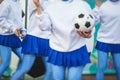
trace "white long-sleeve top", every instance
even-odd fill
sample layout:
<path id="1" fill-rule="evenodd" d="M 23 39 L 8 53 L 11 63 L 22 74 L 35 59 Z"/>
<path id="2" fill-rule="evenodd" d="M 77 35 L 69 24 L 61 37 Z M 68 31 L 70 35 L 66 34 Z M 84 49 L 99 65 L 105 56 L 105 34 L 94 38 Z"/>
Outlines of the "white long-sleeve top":
<path id="1" fill-rule="evenodd" d="M 21 30 L 21 31 L 24 36 L 26 32 L 24 26 L 23 28 L 22 15 L 22 11 L 21 6 L 19 0 L 3 0 L 3 1 L 0 5 L 0 35 L 7 35 L 14 34 L 14 32 L 17 28 Z"/>
<path id="2" fill-rule="evenodd" d="M 29 4 L 29 25 L 27 29 L 27 34 L 29 34 L 40 38 L 49 39 L 51 33 L 50 29 L 46 30 L 41 29 L 39 23 L 40 22 L 36 15 L 36 7 L 34 3 L 33 4 L 33 0 L 31 0 Z M 40 0 L 40 4 L 42 5 L 42 10 L 44 10 L 51 2 L 47 0 Z M 50 28 L 50 27 L 49 26 L 49 28 Z"/>
<path id="3" fill-rule="evenodd" d="M 73 21 L 75 17 L 76 16 L 81 13 L 83 12 L 90 13 L 91 15 L 92 11 L 89 5 L 85 2 L 81 0 L 73 0 L 73 1 L 69 3 L 70 2 L 65 2 L 61 0 L 57 0 L 47 7 L 45 11 L 40 15 L 39 16 L 37 15 L 40 22 L 39 21 L 40 27 L 42 30 L 46 30 L 50 29 L 49 27 L 51 26 L 51 32 L 50 43 L 50 47 L 55 50 L 63 52 L 67 52 L 79 49 L 80 48 L 85 45 L 86 41 L 86 39 L 82 37 L 78 34 L 77 33 L 74 27 L 74 25 Z"/>
<path id="4" fill-rule="evenodd" d="M 95 12 L 98 13 L 98 19 L 101 23 L 100 29 L 99 29 L 98 33 L 97 40 L 102 42 L 116 44 L 120 44 L 120 12 L 119 7 L 120 9 L 120 1 L 116 2 L 112 2 L 108 0 L 106 2 L 102 4 L 100 8 L 97 7 L 93 10 L 97 11 Z"/>

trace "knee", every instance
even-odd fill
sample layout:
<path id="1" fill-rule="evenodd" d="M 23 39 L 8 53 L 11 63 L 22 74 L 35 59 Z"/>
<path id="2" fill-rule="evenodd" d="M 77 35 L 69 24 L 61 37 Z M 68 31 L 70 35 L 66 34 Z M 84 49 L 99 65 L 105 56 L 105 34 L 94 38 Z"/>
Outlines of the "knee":
<path id="1" fill-rule="evenodd" d="M 53 71 L 53 80 L 65 80 L 65 74 L 55 73 Z"/>

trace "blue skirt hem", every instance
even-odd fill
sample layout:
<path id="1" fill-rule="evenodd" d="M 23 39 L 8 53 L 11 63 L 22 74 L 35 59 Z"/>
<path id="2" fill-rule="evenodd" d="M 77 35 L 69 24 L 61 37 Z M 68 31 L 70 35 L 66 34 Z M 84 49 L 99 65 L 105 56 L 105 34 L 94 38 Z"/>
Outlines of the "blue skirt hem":
<path id="1" fill-rule="evenodd" d="M 103 52 L 110 53 L 108 52 L 115 53 L 120 53 L 120 44 L 114 44 L 104 43 L 99 41 L 98 40 L 95 48 L 98 50 L 105 51 Z"/>
<path id="2" fill-rule="evenodd" d="M 14 34 L 10 35 L 0 35 L 0 45 L 1 45 L 14 48 L 18 48 L 22 46 L 22 43 L 20 39 L 18 38 L 20 37 L 18 37 Z"/>
<path id="3" fill-rule="evenodd" d="M 55 65 L 62 66 L 70 67 L 73 66 L 73 67 L 76 66 L 86 65 L 86 64 L 91 62 L 89 56 L 89 52 L 88 54 L 86 46 L 83 46 L 83 47 L 77 50 L 69 52 L 60 52 L 52 49 L 51 48 L 50 53 L 48 57 L 48 62 L 49 62 Z"/>
<path id="4" fill-rule="evenodd" d="M 22 48 L 22 53 L 25 54 L 32 54 L 38 56 L 48 56 L 49 54 L 50 49 L 49 44 L 49 40 L 47 39 L 39 38 L 35 36 L 30 35 L 26 35 L 26 36 L 23 41 Z"/>

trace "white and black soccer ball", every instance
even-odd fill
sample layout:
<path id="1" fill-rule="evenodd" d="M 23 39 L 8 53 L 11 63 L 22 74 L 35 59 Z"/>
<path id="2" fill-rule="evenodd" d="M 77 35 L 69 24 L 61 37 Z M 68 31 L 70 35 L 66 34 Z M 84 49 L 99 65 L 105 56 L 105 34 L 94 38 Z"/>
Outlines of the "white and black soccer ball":
<path id="1" fill-rule="evenodd" d="M 75 29 L 79 29 L 83 31 L 88 32 L 91 30 L 92 30 L 92 29 L 95 25 L 95 18 L 90 14 L 84 13 L 82 13 L 80 14 L 74 18 L 74 23 Z"/>

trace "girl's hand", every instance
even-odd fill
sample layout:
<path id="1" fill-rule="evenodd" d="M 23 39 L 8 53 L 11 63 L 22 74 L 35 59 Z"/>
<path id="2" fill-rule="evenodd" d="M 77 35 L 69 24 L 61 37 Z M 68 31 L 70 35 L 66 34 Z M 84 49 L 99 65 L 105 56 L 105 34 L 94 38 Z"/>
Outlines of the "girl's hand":
<path id="1" fill-rule="evenodd" d="M 101 0 L 96 0 L 96 6 L 99 7 L 100 7 L 102 3 Z"/>
<path id="2" fill-rule="evenodd" d="M 85 38 L 90 38 L 92 36 L 91 33 L 92 31 L 87 32 L 79 30 L 77 30 L 77 33 L 81 36 Z"/>
<path id="3" fill-rule="evenodd" d="M 18 29 L 16 29 L 14 33 L 15 35 L 19 37 L 20 35 L 20 30 Z"/>

